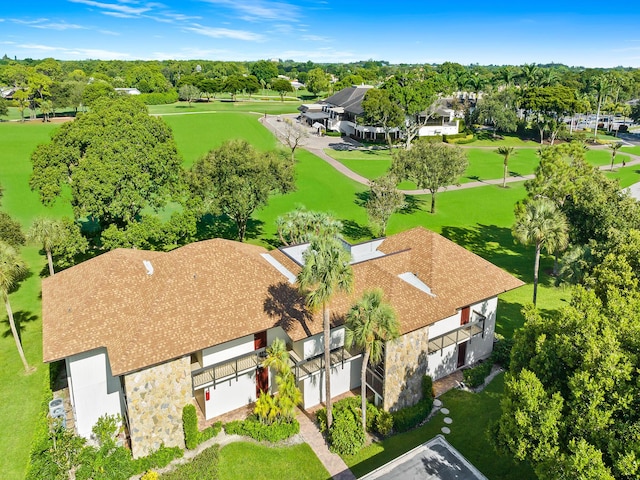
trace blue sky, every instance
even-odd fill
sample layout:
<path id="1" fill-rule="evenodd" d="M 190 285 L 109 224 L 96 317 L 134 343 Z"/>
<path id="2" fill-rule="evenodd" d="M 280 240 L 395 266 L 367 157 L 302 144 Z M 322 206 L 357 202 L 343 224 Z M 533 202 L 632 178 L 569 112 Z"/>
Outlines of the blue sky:
<path id="1" fill-rule="evenodd" d="M 0 8 L 0 53 L 19 58 L 96 59 L 184 59 L 251 60 L 274 58 L 321 62 L 346 62 L 369 59 L 386 60 L 395 63 L 441 63 L 445 61 L 486 64 L 561 63 L 587 67 L 640 66 L 640 10 L 635 2 L 615 2 L 595 4 L 590 0 L 544 2 L 506 1 L 469 2 L 465 0 L 411 1 L 345 0 L 341 1 L 273 0 L 171 0 L 149 1 L 127 0 L 76 0 L 22 1 L 9 0 Z"/>

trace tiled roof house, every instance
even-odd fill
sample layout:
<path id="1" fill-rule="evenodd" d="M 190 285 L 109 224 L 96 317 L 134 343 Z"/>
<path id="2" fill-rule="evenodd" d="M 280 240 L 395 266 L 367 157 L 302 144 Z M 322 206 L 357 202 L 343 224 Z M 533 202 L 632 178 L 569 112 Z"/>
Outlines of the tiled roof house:
<path id="1" fill-rule="evenodd" d="M 125 419 L 134 456 L 142 456 L 162 445 L 183 445 L 181 412 L 184 405 L 194 401 L 208 419 L 254 402 L 258 393 L 274 384 L 267 371 L 260 367 L 265 348 L 276 338 L 286 340 L 306 408 L 323 402 L 321 359 L 323 348 L 321 313 L 308 312 L 294 282 L 306 244 L 269 250 L 220 238 L 191 244 L 169 252 L 116 249 L 43 280 L 43 361 L 65 360 L 78 434 L 88 436 L 95 421 L 103 414 L 120 414 Z M 351 304 L 367 289 L 380 286 L 398 314 L 402 336 L 386 344 L 384 362 L 368 373 L 367 390 L 383 408 L 392 410 L 415 403 L 420 397 L 421 377 L 426 374 L 439 378 L 489 355 L 492 350 L 498 294 L 518 287 L 523 283 L 497 267 L 439 235 L 420 227 L 386 238 L 347 247 L 351 252 L 356 287 L 352 295 L 338 294 L 331 303 L 332 325 L 332 394 L 337 395 L 360 386 L 361 354 L 344 349 L 344 316 Z"/>

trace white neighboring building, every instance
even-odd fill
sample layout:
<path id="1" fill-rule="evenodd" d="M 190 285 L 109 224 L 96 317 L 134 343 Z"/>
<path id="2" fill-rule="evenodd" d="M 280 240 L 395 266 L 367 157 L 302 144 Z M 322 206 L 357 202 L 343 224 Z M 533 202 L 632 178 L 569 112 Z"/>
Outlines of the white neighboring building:
<path id="1" fill-rule="evenodd" d="M 309 313 L 295 283 L 307 244 L 268 251 L 261 247 L 222 239 L 214 239 L 187 245 L 169 252 L 116 249 L 43 280 L 43 355 L 45 363 L 65 359 L 78 434 L 88 437 L 92 426 L 101 415 L 122 414 L 134 456 L 138 457 L 154 451 L 162 444 L 184 446 L 181 416 L 184 405 L 194 402 L 207 420 L 253 402 L 262 391 L 273 390 L 275 382 L 261 365 L 267 347 L 276 337 L 285 340 L 306 409 L 324 401 L 322 312 Z M 487 356 L 492 350 L 498 294 L 523 285 L 515 277 L 441 236 L 419 227 L 396 235 L 356 245 L 343 244 L 351 254 L 355 283 L 353 295 L 339 294 L 331 301 L 332 394 L 336 396 L 360 386 L 361 353 L 344 349 L 344 315 L 365 290 L 380 287 L 398 314 L 402 336 L 386 344 L 383 363 L 367 370 L 366 394 L 389 411 L 415 404 L 421 397 L 421 378 L 427 373 L 437 379 Z"/>

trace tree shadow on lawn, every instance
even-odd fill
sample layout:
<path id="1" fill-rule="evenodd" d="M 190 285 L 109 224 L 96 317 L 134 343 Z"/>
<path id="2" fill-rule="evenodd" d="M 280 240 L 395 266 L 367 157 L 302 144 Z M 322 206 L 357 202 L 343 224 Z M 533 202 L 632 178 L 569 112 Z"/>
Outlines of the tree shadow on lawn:
<path id="1" fill-rule="evenodd" d="M 531 299 L 524 303 L 516 302 L 510 302 L 502 298 L 498 301 L 498 305 L 495 332 L 508 338 L 512 337 L 516 330 L 524 326 L 525 320 L 522 311 L 526 304 L 531 303 Z M 549 317 L 557 313 L 556 310 L 540 308 L 538 308 L 538 312 L 544 317 Z M 570 295 L 569 293 L 567 297 L 561 300 L 568 304 Z"/>
<path id="2" fill-rule="evenodd" d="M 361 225 L 356 222 L 352 220 L 344 219 L 340 219 L 343 225 L 342 232 L 344 236 L 356 242 L 360 240 L 366 241 L 373 237 L 373 234 L 368 225 Z"/>
<path id="3" fill-rule="evenodd" d="M 197 223 L 196 241 L 214 238 L 223 238 L 233 240 L 238 240 L 238 230 L 234 220 L 226 215 L 222 215 L 218 216 L 210 214 L 206 214 L 199 219 Z M 262 235 L 262 231 L 263 221 L 251 218 L 247 221 L 245 236 L 245 240 L 257 238 Z"/>
<path id="4" fill-rule="evenodd" d="M 442 235 L 459 245 L 471 251 L 492 263 L 506 270 L 527 283 L 533 282 L 533 271 L 534 253 L 533 248 L 524 246 L 514 241 L 510 228 L 479 224 L 471 227 L 465 227 L 443 226 Z M 544 269 L 541 265 L 540 272 L 540 284 L 552 286 L 555 280 L 547 275 L 543 275 Z"/>
<path id="5" fill-rule="evenodd" d="M 19 311 L 13 312 L 14 319 L 18 335 L 21 339 L 23 333 L 25 329 L 24 324 L 38 320 L 38 316 L 29 311 Z M 8 316 L 5 317 L 2 322 L 4 326 L 2 333 L 2 338 L 6 338 L 12 335 L 9 322 Z"/>

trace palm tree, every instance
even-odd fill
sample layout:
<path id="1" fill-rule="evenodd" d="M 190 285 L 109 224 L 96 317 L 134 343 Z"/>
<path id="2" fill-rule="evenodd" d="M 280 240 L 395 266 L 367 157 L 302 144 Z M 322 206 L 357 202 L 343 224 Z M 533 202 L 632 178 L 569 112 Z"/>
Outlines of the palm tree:
<path id="1" fill-rule="evenodd" d="M 26 267 L 21 259 L 15 249 L 0 239 L 0 293 L 3 298 L 8 316 L 10 327 L 21 359 L 26 373 L 29 372 L 30 368 L 25 357 L 15 322 L 9 299 L 9 294 L 15 287 L 26 271 Z"/>
<path id="2" fill-rule="evenodd" d="M 516 154 L 515 148 L 511 146 L 501 146 L 495 151 L 504 157 L 504 163 L 503 182 L 502 187 L 506 189 L 506 179 L 508 171 L 508 163 L 510 156 Z"/>
<path id="3" fill-rule="evenodd" d="M 537 293 L 540 251 L 543 246 L 550 253 L 565 249 L 568 243 L 568 225 L 564 215 L 551 200 L 541 197 L 530 202 L 517 214 L 516 221 L 512 228 L 513 237 L 524 245 L 535 245 L 534 276 L 533 305 L 537 300 Z"/>
<path id="4" fill-rule="evenodd" d="M 50 275 L 53 276 L 55 273 L 52 258 L 52 250 L 59 240 L 61 233 L 61 227 L 58 221 L 48 218 L 40 217 L 42 218 L 36 218 L 27 234 L 27 238 L 29 242 L 37 243 L 41 245 L 43 250 L 46 252 Z"/>
<path id="5" fill-rule="evenodd" d="M 330 318 L 328 305 L 334 294 L 340 291 L 348 293 L 352 290 L 353 282 L 353 273 L 350 263 L 350 255 L 337 237 L 326 236 L 313 238 L 303 255 L 304 264 L 297 278 L 299 289 L 305 294 L 307 306 L 314 311 L 322 307 L 323 319 L 324 346 L 325 390 L 325 398 L 327 414 L 327 428 L 331 427 L 332 419 L 330 384 L 331 363 L 330 358 Z"/>
<path id="6" fill-rule="evenodd" d="M 611 163 L 610 170 L 613 171 L 614 162 L 617 152 L 622 146 L 622 142 L 614 142 L 610 144 L 609 143 L 609 148 L 612 150 L 611 155 Z"/>
<path id="7" fill-rule="evenodd" d="M 364 292 L 361 299 L 351 307 L 346 318 L 345 345 L 348 349 L 353 345 L 364 351 L 361 372 L 361 405 L 363 430 L 366 431 L 366 372 L 369 362 L 373 365 L 379 364 L 382 358 L 385 343 L 398 337 L 400 333 L 398 320 L 395 312 L 391 306 L 383 301 L 383 291 L 379 289 Z"/>

